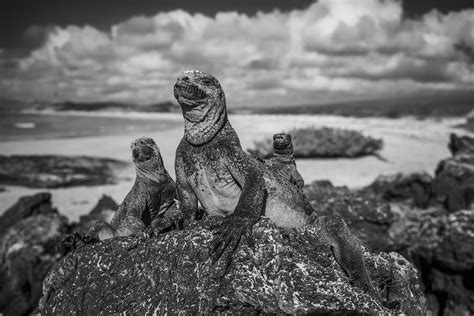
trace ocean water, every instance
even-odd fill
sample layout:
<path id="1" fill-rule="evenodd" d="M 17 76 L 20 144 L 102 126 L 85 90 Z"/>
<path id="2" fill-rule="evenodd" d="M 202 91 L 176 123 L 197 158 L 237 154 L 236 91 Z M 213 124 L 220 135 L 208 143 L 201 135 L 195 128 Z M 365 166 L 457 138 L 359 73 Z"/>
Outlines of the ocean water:
<path id="1" fill-rule="evenodd" d="M 183 124 L 175 119 L 161 118 L 147 118 L 146 114 L 139 116 L 131 114 L 128 118 L 126 114 L 117 115 L 85 114 L 66 114 L 68 113 L 56 114 L 18 113 L 0 113 L 0 141 L 6 141 L 40 139 L 52 139 L 78 137 L 84 137 L 100 135 L 116 135 L 168 129 Z"/>

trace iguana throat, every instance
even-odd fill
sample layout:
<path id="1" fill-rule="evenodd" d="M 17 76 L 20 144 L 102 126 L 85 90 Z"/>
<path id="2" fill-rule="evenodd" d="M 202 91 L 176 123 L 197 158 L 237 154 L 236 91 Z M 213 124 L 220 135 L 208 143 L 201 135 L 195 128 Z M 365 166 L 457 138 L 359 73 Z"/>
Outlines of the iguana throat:
<path id="1" fill-rule="evenodd" d="M 181 106 L 185 123 L 184 137 L 191 145 L 198 146 L 206 143 L 214 138 L 214 137 L 225 124 L 227 119 L 225 96 L 223 91 L 217 79 L 210 75 L 200 71 L 195 70 L 193 71 L 185 71 L 178 79 L 174 87 L 174 93 L 176 98 Z"/>

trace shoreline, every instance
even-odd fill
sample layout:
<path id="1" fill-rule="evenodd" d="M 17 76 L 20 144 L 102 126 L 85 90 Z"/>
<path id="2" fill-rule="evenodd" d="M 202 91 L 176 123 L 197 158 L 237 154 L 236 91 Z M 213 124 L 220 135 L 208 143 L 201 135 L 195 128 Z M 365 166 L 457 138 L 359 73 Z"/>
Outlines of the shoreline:
<path id="1" fill-rule="evenodd" d="M 295 127 L 321 126 L 336 127 L 361 131 L 366 135 L 384 139 L 385 146 L 379 154 L 388 161 L 382 161 L 373 156 L 351 159 L 296 159 L 298 169 L 307 183 L 328 178 L 336 186 L 345 185 L 351 188 L 363 187 L 374 181 L 377 176 L 398 173 L 426 172 L 432 175 L 439 160 L 451 155 L 446 145 L 451 132 L 473 135 L 456 126 L 461 119 L 431 119 L 425 120 L 411 119 L 365 118 L 353 118 L 333 116 L 305 115 L 264 115 L 230 114 L 229 118 L 240 139 L 244 150 L 253 146 L 253 142 L 272 135 L 277 132 L 289 130 Z M 145 132 L 141 130 L 124 130 L 122 134 L 96 135 L 81 137 L 0 141 L 0 152 L 5 155 L 17 154 L 22 155 L 34 154 L 73 155 L 81 155 L 101 157 L 130 161 L 131 157 L 129 145 L 134 139 L 145 135 L 154 138 L 160 149 L 165 167 L 174 179 L 174 160 L 176 148 L 183 135 L 182 115 L 175 113 L 156 113 L 152 115 L 141 113 L 136 115 L 148 118 L 153 128 Z M 124 170 L 124 176 L 132 179 L 115 185 L 47 190 L 52 193 L 54 205 L 72 221 L 82 215 L 88 213 L 103 194 L 108 194 L 120 203 L 133 185 L 135 170 L 131 167 Z M 21 196 L 44 190 L 37 190 L 8 186 L 4 186 L 6 191 L 0 193 L 0 213 L 6 210 Z M 171 124 L 155 124 L 166 117 Z M 124 113 L 114 113 L 115 117 L 121 118 L 130 114 Z M 60 116 L 72 116 L 63 112 Z M 103 112 L 104 117 L 111 114 Z"/>

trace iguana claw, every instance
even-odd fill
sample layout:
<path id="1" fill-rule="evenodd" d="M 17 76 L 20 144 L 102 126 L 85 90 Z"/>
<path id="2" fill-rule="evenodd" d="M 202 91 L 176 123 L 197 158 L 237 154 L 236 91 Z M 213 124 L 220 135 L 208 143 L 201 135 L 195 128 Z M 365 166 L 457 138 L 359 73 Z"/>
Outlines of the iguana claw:
<path id="1" fill-rule="evenodd" d="M 57 247 L 58 251 L 64 255 L 81 247 L 88 244 L 94 243 L 98 241 L 99 240 L 87 234 L 83 233 L 74 232 L 72 233 L 67 235 L 63 237 L 63 239 L 58 243 Z"/>

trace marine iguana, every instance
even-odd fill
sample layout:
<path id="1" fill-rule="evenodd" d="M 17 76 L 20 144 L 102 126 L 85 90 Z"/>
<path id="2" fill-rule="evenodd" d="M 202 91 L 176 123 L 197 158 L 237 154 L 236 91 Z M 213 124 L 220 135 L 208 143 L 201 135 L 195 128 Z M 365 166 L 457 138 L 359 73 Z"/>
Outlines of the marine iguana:
<path id="1" fill-rule="evenodd" d="M 163 231 L 178 223 L 180 215 L 177 204 L 176 195 L 176 185 L 164 167 L 159 149 L 152 138 L 143 137 L 135 140 L 131 143 L 132 157 L 136 171 L 136 181 L 112 219 L 110 224 L 104 221 L 97 221 L 92 227 L 87 234 L 75 232 L 65 236 L 58 246 L 58 250 L 64 255 L 82 245 L 96 242 L 118 236 L 125 236 L 142 232 L 149 235 Z"/>
<path id="2" fill-rule="evenodd" d="M 262 214 L 268 217 L 279 227 L 286 229 L 301 227 L 308 224 L 319 225 L 323 236 L 330 246 L 336 260 L 355 285 L 370 293 L 375 293 L 370 282 L 363 257 L 363 250 L 357 239 L 349 230 L 345 222 L 339 217 L 318 217 L 301 190 L 287 181 L 283 181 L 273 174 L 266 166 L 244 152 L 237 135 L 227 118 L 225 95 L 217 79 L 211 75 L 195 70 L 183 72 L 174 86 L 174 95 L 181 107 L 185 123 L 184 136 L 176 151 L 175 165 L 178 199 L 187 220 L 194 217 L 200 203 L 208 215 L 225 217 L 224 221 L 216 228 L 215 235 L 210 251 L 214 263 L 220 259 L 224 261 L 226 268 L 230 265 L 233 253 L 236 249 L 242 237 L 259 219 Z"/>
<path id="3" fill-rule="evenodd" d="M 161 155 L 158 147 L 152 138 L 143 137 L 135 140 L 131 143 L 132 157 L 136 171 L 136 179 L 132 188 L 119 207 L 117 212 L 112 219 L 110 224 L 102 221 L 97 222 L 89 231 L 89 235 L 102 240 L 117 236 L 126 236 L 153 229 L 161 230 L 173 225 L 174 221 L 173 216 L 177 214 L 177 206 L 175 198 L 176 187 L 175 183 L 164 167 Z"/>
<path id="4" fill-rule="evenodd" d="M 274 152 L 273 157 L 268 159 L 264 160 L 265 164 L 278 176 L 286 180 L 295 185 L 300 189 L 302 189 L 304 185 L 304 181 L 303 178 L 297 169 L 295 161 L 291 135 L 287 133 L 278 133 L 273 135 L 273 146 Z"/>

